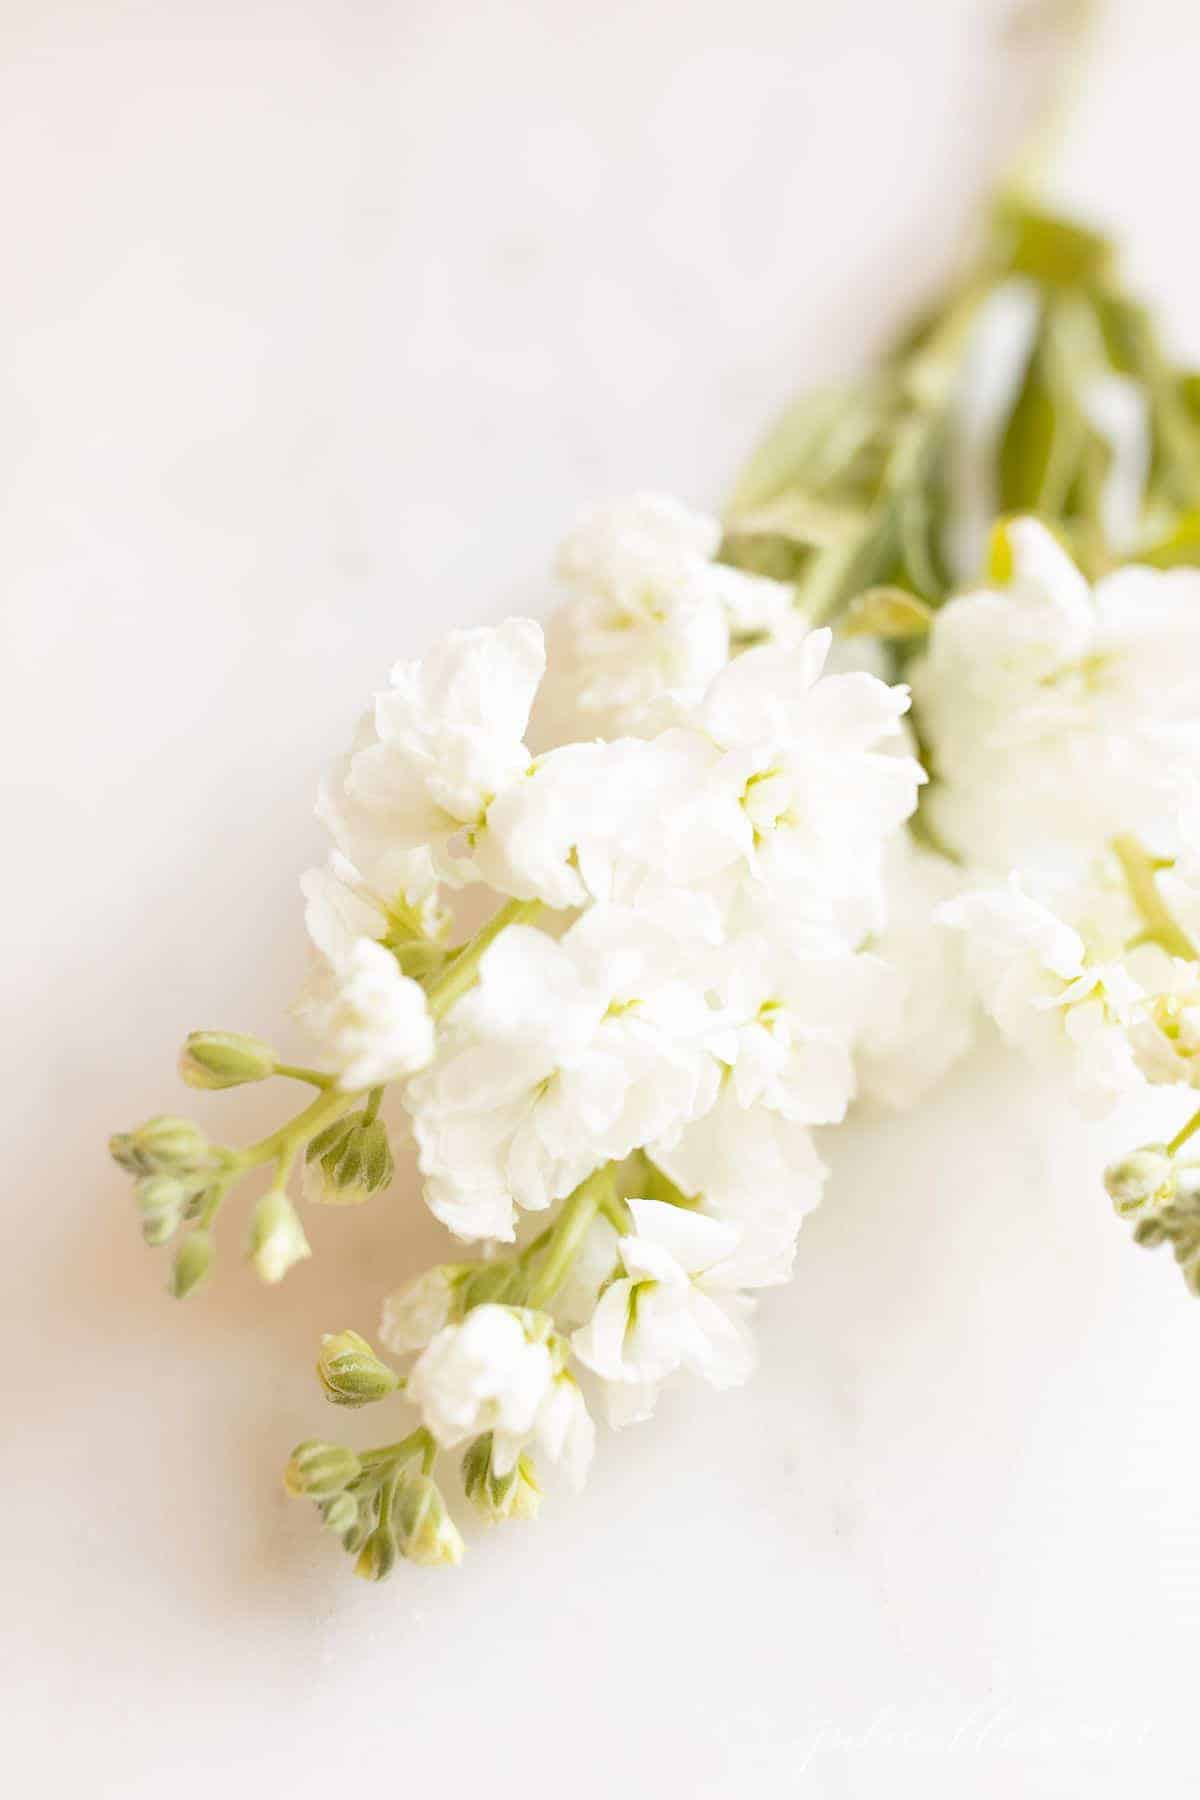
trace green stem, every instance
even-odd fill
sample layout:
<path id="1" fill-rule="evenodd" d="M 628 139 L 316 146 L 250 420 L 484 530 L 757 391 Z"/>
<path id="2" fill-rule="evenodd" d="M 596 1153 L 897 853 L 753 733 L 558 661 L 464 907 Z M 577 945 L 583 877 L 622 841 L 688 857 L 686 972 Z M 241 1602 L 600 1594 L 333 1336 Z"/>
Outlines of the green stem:
<path id="1" fill-rule="evenodd" d="M 273 1071 L 276 1075 L 308 1084 L 326 1091 L 333 1086 L 334 1077 L 326 1073 L 303 1066 L 278 1063 Z"/>
<path id="2" fill-rule="evenodd" d="M 1170 1141 L 1167 1146 L 1167 1155 L 1174 1156 L 1179 1150 L 1200 1128 L 1200 1108 L 1192 1116 Z"/>
<path id="3" fill-rule="evenodd" d="M 551 1301 L 565 1279 L 591 1224 L 606 1198 L 615 1197 L 613 1164 L 606 1164 L 589 1176 L 568 1198 L 553 1228 L 544 1258 L 528 1289 L 527 1304 L 534 1309 L 543 1308 Z"/>
<path id="4" fill-rule="evenodd" d="M 197 1228 L 203 1230 L 211 1226 L 238 1171 L 231 1166 L 221 1174 L 209 1190 L 196 1221 Z"/>
<path id="5" fill-rule="evenodd" d="M 371 1470 L 381 1465 L 401 1463 L 418 1455 L 425 1456 L 432 1441 L 430 1433 L 423 1427 L 419 1427 L 404 1438 L 394 1443 L 361 1452 L 359 1460 L 365 1470 Z"/>
<path id="6" fill-rule="evenodd" d="M 294 1155 L 296 1149 L 351 1108 L 360 1096 L 338 1090 L 325 1091 L 297 1116 L 266 1137 L 235 1155 L 234 1163 L 240 1173 L 283 1155 Z"/>
<path id="7" fill-rule="evenodd" d="M 1170 955 L 1193 961 L 1200 960 L 1196 948 L 1163 901 L 1156 880 L 1158 865 L 1134 836 L 1125 834 L 1114 839 L 1112 847 L 1120 865 L 1131 897 L 1144 923 L 1144 939 L 1155 942 Z"/>
<path id="8" fill-rule="evenodd" d="M 363 1117 L 363 1125 L 371 1125 L 377 1117 L 384 1094 L 384 1087 L 380 1085 L 372 1089 L 368 1095 Z"/>
<path id="9" fill-rule="evenodd" d="M 630 1234 L 633 1228 L 633 1218 L 626 1200 L 614 1194 L 604 1196 L 600 1203 L 599 1212 L 613 1227 L 622 1236 Z"/>
<path id="10" fill-rule="evenodd" d="M 542 903 L 537 900 L 526 901 L 512 900 L 500 909 L 475 936 L 456 953 L 431 982 L 426 991 L 428 1007 L 433 1020 L 440 1020 L 449 1009 L 475 983 L 482 955 L 509 925 L 529 923 L 538 916 Z"/>
<path id="11" fill-rule="evenodd" d="M 378 1522 L 382 1528 L 387 1529 L 390 1525 L 392 1509 L 398 1478 L 398 1474 L 392 1474 L 385 1480 L 380 1493 L 378 1507 Z"/>

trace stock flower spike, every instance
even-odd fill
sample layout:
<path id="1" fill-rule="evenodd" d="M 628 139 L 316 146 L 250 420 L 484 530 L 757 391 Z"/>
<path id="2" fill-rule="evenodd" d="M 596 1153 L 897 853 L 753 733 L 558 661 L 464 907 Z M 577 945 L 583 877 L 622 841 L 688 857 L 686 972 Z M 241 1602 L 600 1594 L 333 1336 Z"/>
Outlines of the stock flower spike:
<path id="1" fill-rule="evenodd" d="M 858 1096 L 907 1108 L 937 1085 L 986 1020 L 1039 1065 L 1061 1067 L 1089 1109 L 1149 1085 L 1200 1089 L 1200 378 L 1171 368 L 1148 316 L 1123 290 L 1106 240 L 1008 193 L 995 208 L 980 256 L 922 324 L 862 380 L 799 401 L 750 460 L 720 521 L 653 493 L 604 503 L 569 531 L 554 563 L 560 594 L 546 630 L 529 618 L 449 635 L 420 660 L 397 663 L 318 797 L 331 855 L 301 881 L 313 958 L 294 1016 L 312 1040 L 314 1065 L 291 1063 L 261 1040 L 205 1030 L 184 1044 L 183 1079 L 204 1090 L 281 1078 L 313 1092 L 297 1116 L 241 1151 L 172 1116 L 113 1138 L 151 1245 L 178 1238 L 170 1286 L 181 1299 L 208 1281 L 232 1189 L 259 1168 L 271 1176 L 248 1221 L 249 1256 L 267 1284 L 310 1255 L 297 1198 L 382 1205 L 396 1161 L 413 1170 L 384 1090 L 394 1090 L 409 1120 L 422 1199 L 448 1233 L 446 1259 L 381 1299 L 383 1359 L 355 1329 L 324 1335 L 318 1380 L 332 1403 L 408 1415 L 377 1449 L 306 1441 L 287 1463 L 288 1492 L 309 1497 L 365 1578 L 381 1581 L 402 1561 L 454 1566 L 465 1552 L 446 1481 L 487 1521 L 534 1518 L 547 1470 L 580 1484 L 593 1455 L 597 1406 L 615 1427 L 650 1418 L 663 1387 L 694 1375 L 728 1388 L 752 1374 L 755 1294 L 792 1276 L 798 1230 L 826 1177 L 813 1132 L 838 1125 Z M 1189 1288 L 1200 1292 L 1200 1112 L 1184 1108 L 1173 1140 L 1132 1149 L 1106 1175 L 1113 1207 L 1141 1245 L 1171 1244 Z M 465 888 L 484 924 L 471 936 L 459 924 Z"/>

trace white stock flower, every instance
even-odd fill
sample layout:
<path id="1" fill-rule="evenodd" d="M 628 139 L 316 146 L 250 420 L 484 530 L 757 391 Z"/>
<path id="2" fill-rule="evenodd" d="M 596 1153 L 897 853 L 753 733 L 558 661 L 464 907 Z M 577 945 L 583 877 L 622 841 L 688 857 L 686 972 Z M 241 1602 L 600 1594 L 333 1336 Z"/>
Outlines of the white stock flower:
<path id="1" fill-rule="evenodd" d="M 531 620 L 511 619 L 498 628 L 453 631 L 420 662 L 397 664 L 388 689 L 376 697 L 373 716 L 327 795 L 323 808 L 353 862 L 365 869 L 381 858 L 429 857 L 441 878 L 457 883 L 472 878 L 471 850 L 476 837 L 485 830 L 487 810 L 497 795 L 527 772 L 532 758 L 522 741 L 545 660 L 541 628 Z"/>
<path id="2" fill-rule="evenodd" d="M 830 643 L 829 631 L 816 631 L 790 647 L 764 645 L 742 654 L 717 677 L 686 730 L 664 733 L 654 747 L 669 743 L 680 766 L 683 797 L 662 826 L 663 851 L 684 878 L 699 879 L 736 871 L 791 909 L 807 896 L 877 905 L 883 844 L 912 812 L 923 773 L 914 759 L 883 747 L 898 734 L 908 692 L 860 671 L 821 677 Z"/>
<path id="3" fill-rule="evenodd" d="M 307 871 L 301 878 L 300 887 L 305 900 L 305 924 L 314 947 L 329 963 L 336 963 L 349 952 L 358 939 L 367 938 L 379 941 L 385 939 L 392 923 L 385 902 L 368 891 L 358 872 L 344 855 L 333 852 L 324 867 Z"/>
<path id="4" fill-rule="evenodd" d="M 435 1035 L 423 988 L 400 970 L 393 955 L 381 944 L 366 937 L 357 939 L 336 960 L 319 963 L 294 1013 L 319 1044 L 342 1089 L 350 1091 L 381 1085 L 425 1067 L 433 1054 Z"/>
<path id="5" fill-rule="evenodd" d="M 660 744 L 631 738 L 564 745 L 536 759 L 526 778 L 508 789 L 490 809 L 487 834 L 477 848 L 479 873 L 495 888 L 518 899 L 540 899 L 554 908 L 576 908 L 595 900 L 627 900 L 652 880 L 665 890 L 671 886 L 662 864 L 661 821 L 677 804 L 687 774 Z"/>
<path id="6" fill-rule="evenodd" d="M 740 1105 L 727 1082 L 714 1108 L 685 1129 L 676 1145 L 653 1146 L 653 1159 L 684 1194 L 697 1200 L 704 1214 L 735 1227 L 739 1235 L 724 1267 L 731 1283 L 740 1289 L 782 1284 L 791 1276 L 798 1230 L 804 1218 L 819 1204 L 827 1171 L 816 1152 L 809 1129 L 758 1106 L 749 1109 Z M 593 1267 L 599 1265 L 604 1248 L 597 1245 Z M 616 1241 L 614 1236 L 607 1244 L 611 1256 Z"/>
<path id="7" fill-rule="evenodd" d="M 843 1117 L 855 1091 L 855 1071 L 851 1052 L 879 987 L 881 969 L 873 957 L 847 951 L 839 939 L 823 932 L 790 940 L 780 932 L 757 930 L 737 935 L 713 957 L 709 980 L 720 1003 L 717 1023 L 707 1040 L 714 1055 L 728 1067 L 730 1088 L 743 1108 L 760 1104 L 790 1120 L 810 1125 L 835 1123 Z"/>
<path id="8" fill-rule="evenodd" d="M 406 1383 L 406 1395 L 420 1410 L 422 1422 L 442 1448 L 452 1448 L 484 1432 L 493 1432 L 493 1466 L 500 1475 L 513 1468 L 525 1439 L 533 1432 L 540 1408 L 548 1395 L 554 1371 L 553 1357 L 545 1339 L 545 1316 L 496 1304 L 483 1304 L 472 1310 L 461 1323 L 448 1325 L 438 1331 L 414 1363 Z"/>
<path id="9" fill-rule="evenodd" d="M 946 859 L 917 845 L 908 832 L 894 837 L 885 855 L 886 925 L 870 942 L 882 972 L 855 1052 L 859 1089 L 863 1096 L 895 1109 L 911 1107 L 933 1089 L 969 1047 L 976 1031 L 977 1005 L 966 970 L 961 937 L 937 918 L 937 908 L 963 890 L 964 874 Z"/>
<path id="10" fill-rule="evenodd" d="M 373 712 L 368 712 L 359 722 L 350 748 L 321 782 L 316 811 L 338 848 L 329 863 L 337 876 L 339 863 L 354 871 L 349 886 L 370 896 L 370 904 L 382 915 L 400 907 L 424 920 L 436 909 L 437 873 L 430 847 L 395 839 L 389 834 L 387 815 L 362 803 L 348 792 L 348 779 L 357 755 L 380 743 Z"/>
<path id="11" fill-rule="evenodd" d="M 737 1228 L 685 1209 L 660 1202 L 633 1199 L 628 1203 L 636 1230 L 618 1241 L 624 1275 L 605 1289 L 589 1322 L 572 1335 L 572 1347 L 579 1360 L 602 1379 L 611 1423 L 623 1425 L 650 1416 L 662 1381 L 682 1367 L 698 1374 L 720 1389 L 745 1382 L 754 1365 L 754 1350 L 745 1319 L 751 1302 L 737 1292 L 729 1272 L 739 1236 Z"/>
<path id="12" fill-rule="evenodd" d="M 644 732 L 664 723 L 675 708 L 694 704 L 729 657 L 731 629 L 740 633 L 766 630 L 792 606 L 789 587 L 714 562 L 723 535 L 719 521 L 696 514 L 664 495 L 642 494 L 595 508 L 584 516 L 561 547 L 556 569 L 568 593 L 551 626 L 551 699 L 570 722 L 571 733 L 612 735 Z"/>
<path id="13" fill-rule="evenodd" d="M 398 1355 L 424 1349 L 435 1335 L 450 1322 L 456 1289 L 450 1273 L 444 1266 L 435 1266 L 385 1298 L 379 1332 L 382 1343 Z"/>
<path id="14" fill-rule="evenodd" d="M 533 1438 L 535 1449 L 551 1462 L 561 1465 L 571 1487 L 577 1490 L 582 1487 L 594 1451 L 595 1427 L 577 1382 L 568 1372 L 562 1371 L 554 1377 L 540 1406 L 535 1420 Z"/>
<path id="15" fill-rule="evenodd" d="M 443 1025 L 434 1062 L 407 1090 L 429 1206 L 460 1237 L 513 1239 L 513 1206 L 540 1211 L 567 1194 L 597 1167 L 658 1137 L 671 1138 L 715 1098 L 718 1069 L 702 1044 L 707 1011 L 702 994 L 674 972 L 679 948 L 668 931 L 625 909 L 595 907 L 557 941 L 535 929 L 515 925 L 502 933 L 481 958 L 478 984 L 452 1008 Z"/>
<path id="16" fill-rule="evenodd" d="M 1012 565 L 1009 579 L 951 601 L 935 615 L 926 651 L 911 672 L 915 708 L 937 781 L 930 795 L 930 817 L 941 838 L 982 866 L 998 870 L 1040 858 L 1061 861 L 1070 847 L 1092 853 L 1123 828 L 1153 829 L 1169 810 L 1163 733 L 1169 730 L 1173 763 L 1200 770 L 1200 572 L 1123 567 L 1090 587 L 1044 526 L 1026 518 L 1005 525 L 1003 541 Z"/>
<path id="17" fill-rule="evenodd" d="M 433 1054 L 434 1030 L 422 987 L 405 975 L 382 941 L 394 921 L 382 902 L 366 891 L 360 877 L 344 856 L 334 852 L 325 868 L 310 870 L 301 878 L 306 925 L 316 953 L 303 991 L 292 1012 L 321 1047 L 342 1088 L 364 1088 L 407 1075 L 424 1066 Z"/>
<path id="18" fill-rule="evenodd" d="M 442 1447 L 452 1448 L 487 1431 L 492 1434 L 491 1469 L 502 1477 L 514 1468 L 523 1449 L 531 1443 L 550 1461 L 562 1464 L 572 1485 L 581 1486 L 592 1454 L 595 1430 L 576 1382 L 557 1366 L 558 1357 L 548 1340 L 550 1325 L 545 1315 L 488 1302 L 473 1309 L 461 1323 L 447 1325 L 437 1332 L 413 1365 L 406 1384 L 406 1395 L 420 1410 L 423 1423 Z"/>
<path id="19" fill-rule="evenodd" d="M 830 634 L 819 631 L 788 647 L 766 645 L 750 650 L 721 671 L 687 719 L 652 738 L 565 745 L 536 759 L 526 778 L 508 788 L 489 809 L 487 831 L 476 846 L 476 867 L 502 892 L 567 908 L 601 899 L 640 907 L 668 904 L 684 929 L 704 936 L 747 884 L 780 899 L 792 913 L 853 901 L 866 907 L 864 923 L 876 903 L 882 844 L 912 810 L 922 773 L 913 759 L 883 746 L 897 737 L 908 694 L 862 672 L 821 676 Z"/>
<path id="20" fill-rule="evenodd" d="M 1015 876 L 1007 887 L 970 892 L 941 906 L 939 916 L 949 926 L 964 933 L 967 968 L 982 1003 L 1006 1037 L 1040 1064 L 1068 1069 L 1082 1102 L 1098 1110 L 1138 1083 L 1138 1077 L 1127 1030 L 1140 989 L 1120 964 L 1092 962 L 1079 932 L 1022 890 Z"/>
<path id="21" fill-rule="evenodd" d="M 1167 968 L 1161 968 L 1129 1031 L 1137 1064 L 1148 1081 L 1168 1085 L 1183 1084 L 1200 1088 L 1200 972 L 1195 964 L 1176 958 L 1164 958 Z"/>

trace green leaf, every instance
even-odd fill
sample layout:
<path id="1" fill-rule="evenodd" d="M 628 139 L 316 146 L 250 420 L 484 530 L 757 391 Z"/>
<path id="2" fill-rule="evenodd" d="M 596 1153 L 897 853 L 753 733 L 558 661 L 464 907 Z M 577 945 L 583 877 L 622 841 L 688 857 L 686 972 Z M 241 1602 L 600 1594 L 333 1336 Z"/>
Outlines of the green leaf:
<path id="1" fill-rule="evenodd" d="M 1039 210 L 1016 196 L 1002 196 L 993 213 L 992 250 L 1004 269 L 1053 285 L 1068 286 L 1090 284 L 1109 273 L 1115 262 L 1115 246 L 1100 233 L 1080 223 Z"/>

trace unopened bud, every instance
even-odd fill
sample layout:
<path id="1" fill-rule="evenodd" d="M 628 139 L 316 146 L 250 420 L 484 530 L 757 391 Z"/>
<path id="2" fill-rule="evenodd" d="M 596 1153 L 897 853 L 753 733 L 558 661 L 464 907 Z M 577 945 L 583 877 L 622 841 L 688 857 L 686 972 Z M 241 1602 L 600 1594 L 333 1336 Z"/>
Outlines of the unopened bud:
<path id="1" fill-rule="evenodd" d="M 281 1189 L 271 1189 L 257 1204 L 251 1217 L 249 1254 L 259 1276 L 266 1284 L 277 1285 L 295 1264 L 311 1256 L 311 1251 L 294 1208 Z"/>
<path id="2" fill-rule="evenodd" d="M 505 1519 L 536 1517 L 540 1507 L 541 1491 L 532 1462 L 523 1453 L 504 1474 L 497 1473 L 494 1464 L 494 1440 L 490 1432 L 474 1440 L 463 1458 L 462 1473 L 466 1496 L 483 1516 L 493 1522 Z"/>
<path id="3" fill-rule="evenodd" d="M 366 1580 L 381 1581 L 388 1577 L 395 1565 L 397 1554 L 397 1541 L 390 1526 L 379 1524 L 367 1537 L 358 1555 L 355 1565 L 355 1574 Z"/>
<path id="4" fill-rule="evenodd" d="M 347 1330 L 336 1334 L 324 1334 L 317 1364 L 317 1372 L 327 1398 L 336 1404 L 357 1407 L 383 1399 L 399 1386 L 399 1376 L 375 1354 L 368 1342 L 355 1332 Z"/>
<path id="5" fill-rule="evenodd" d="M 189 1034 L 179 1058 L 179 1071 L 183 1080 L 193 1087 L 205 1089 L 221 1089 L 265 1079 L 274 1073 L 276 1063 L 275 1052 L 261 1040 L 247 1035 L 212 1031 L 202 1031 Z"/>
<path id="6" fill-rule="evenodd" d="M 1106 1190 L 1118 1214 L 1123 1217 L 1145 1210 L 1153 1211 L 1171 1201 L 1175 1193 L 1175 1173 L 1172 1159 L 1164 1145 L 1146 1145 L 1110 1165 L 1105 1171 L 1104 1180 Z"/>
<path id="7" fill-rule="evenodd" d="M 352 1537 L 359 1525 L 359 1506 L 355 1496 L 342 1492 L 322 1504 L 321 1508 L 324 1525 L 344 1542 Z"/>
<path id="8" fill-rule="evenodd" d="M 142 1234 L 147 1244 L 154 1246 L 162 1245 L 171 1237 L 182 1221 L 186 1207 L 195 1193 L 195 1187 L 179 1177 L 165 1174 L 149 1175 L 137 1183 L 134 1190 L 135 1199 L 142 1218 Z"/>
<path id="9" fill-rule="evenodd" d="M 317 1440 L 307 1440 L 296 1447 L 285 1470 L 284 1483 L 289 1493 L 295 1496 L 306 1495 L 315 1500 L 324 1500 L 340 1493 L 362 1473 L 362 1466 L 357 1456 L 347 1448 Z"/>
<path id="10" fill-rule="evenodd" d="M 120 1167 L 129 1173 L 135 1175 L 149 1173 L 148 1165 L 138 1151 L 131 1133 L 118 1133 L 109 1137 L 109 1153 Z"/>
<path id="11" fill-rule="evenodd" d="M 400 1552 L 408 1559 L 423 1565 L 456 1565 L 461 1562 L 464 1548 L 462 1539 L 447 1511 L 439 1489 L 430 1476 L 412 1475 L 402 1481 L 394 1500 L 393 1515 Z"/>
<path id="12" fill-rule="evenodd" d="M 356 1205 L 390 1184 L 393 1174 L 393 1162 L 385 1126 L 378 1118 L 366 1123 L 362 1113 L 333 1123 L 310 1142 L 306 1154 L 307 1173 L 312 1178 L 308 1189 L 311 1198 L 320 1203 L 336 1205 Z"/>
<path id="13" fill-rule="evenodd" d="M 210 1233 L 198 1228 L 188 1234 L 176 1254 L 168 1289 L 176 1299 L 184 1299 L 197 1289 L 209 1273 L 213 1258 L 213 1247 Z"/>
<path id="14" fill-rule="evenodd" d="M 193 1122 L 179 1117 L 163 1115 L 151 1119 L 131 1133 L 115 1134 L 109 1141 L 110 1153 L 122 1168 L 136 1176 L 160 1172 L 185 1172 L 208 1167 L 212 1161 L 212 1148 L 204 1132 Z"/>

